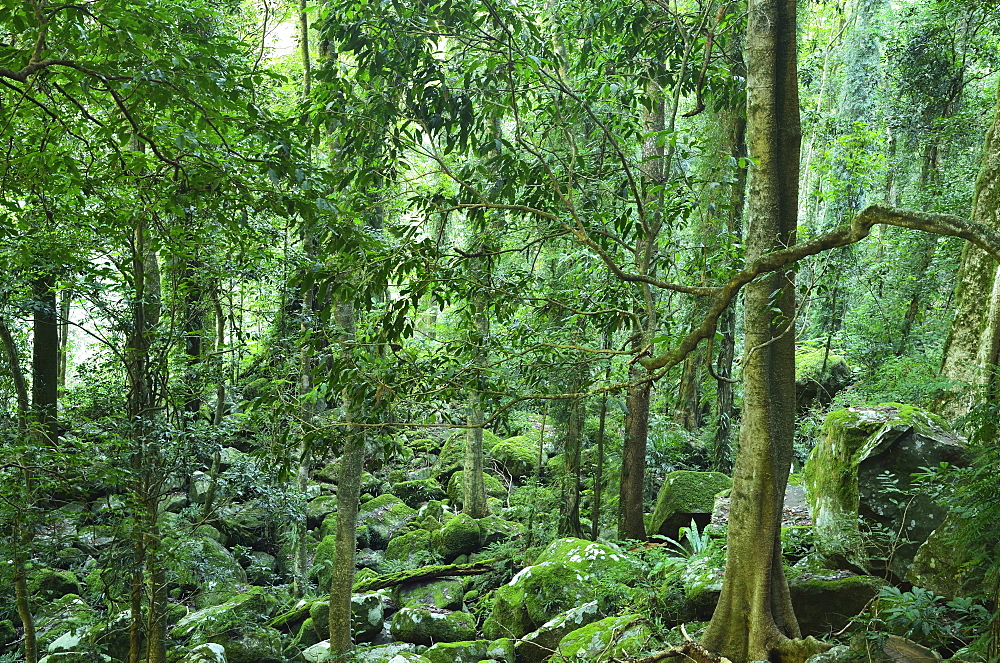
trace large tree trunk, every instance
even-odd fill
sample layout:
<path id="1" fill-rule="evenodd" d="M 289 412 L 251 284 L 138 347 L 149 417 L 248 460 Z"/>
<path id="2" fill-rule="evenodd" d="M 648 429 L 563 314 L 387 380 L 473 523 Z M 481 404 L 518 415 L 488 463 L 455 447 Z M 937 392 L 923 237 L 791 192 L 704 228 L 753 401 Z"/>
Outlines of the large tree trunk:
<path id="1" fill-rule="evenodd" d="M 356 425 L 361 415 L 361 405 L 358 385 L 348 385 L 342 391 L 342 400 L 344 431 L 344 448 L 341 459 L 337 491 L 338 499 L 335 540 L 335 554 L 330 587 L 330 606 L 329 617 L 330 651 L 334 658 L 349 652 L 352 646 L 351 599 L 355 568 L 355 560 L 358 504 L 360 495 L 361 475 L 364 469 L 365 451 L 364 429 Z M 341 356 L 349 357 L 352 352 L 350 347 L 355 335 L 355 317 L 353 304 L 349 302 L 337 305 L 335 313 L 336 321 L 343 334 Z"/>
<path id="2" fill-rule="evenodd" d="M 620 539 L 646 540 L 644 520 L 644 475 L 645 475 L 651 383 L 647 381 L 629 387 L 627 397 L 626 433 L 623 451 L 620 484 L 620 496 L 618 534 Z M 647 372 L 635 365 L 630 372 L 631 380 L 641 380 Z"/>
<path id="3" fill-rule="evenodd" d="M 771 657 L 771 653 L 799 634 L 782 565 L 780 526 L 784 494 L 792 455 L 795 404 L 794 351 L 795 288 L 791 270 L 783 270 L 753 282 L 745 288 L 745 314 L 744 403 L 732 493 L 726 572 L 720 599 L 703 641 L 706 647 L 738 663 Z M 747 259 L 748 263 L 773 249 L 795 243 L 800 135 L 796 67 L 796 0 L 750 0 L 747 35 L 747 132 L 749 153 L 755 165 L 750 174 L 748 198 Z"/>
<path id="4" fill-rule="evenodd" d="M 33 283 L 33 335 L 32 380 L 31 391 L 34 414 L 41 430 L 52 442 L 58 436 L 57 416 L 59 349 L 59 327 L 56 316 L 57 300 L 55 289 L 55 276 L 49 272 L 36 278 Z"/>
<path id="5" fill-rule="evenodd" d="M 942 376 L 971 386 L 978 391 L 941 405 L 940 409 L 956 414 L 967 411 L 973 399 L 985 392 L 996 396 L 999 385 L 995 371 L 989 370 L 1000 362 L 1000 265 L 980 248 L 968 243 L 964 249 L 956 287 L 956 313 L 945 348 L 941 372 Z M 984 144 L 981 171 L 977 179 L 971 219 L 976 222 L 1000 230 L 1000 88 L 993 121 Z"/>

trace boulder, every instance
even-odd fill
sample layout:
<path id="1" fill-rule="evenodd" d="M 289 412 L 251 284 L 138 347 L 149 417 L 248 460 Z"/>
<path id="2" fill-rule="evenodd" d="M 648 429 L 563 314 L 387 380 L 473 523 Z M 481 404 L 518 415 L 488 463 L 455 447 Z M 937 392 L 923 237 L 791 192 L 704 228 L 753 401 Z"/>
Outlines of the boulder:
<path id="1" fill-rule="evenodd" d="M 83 594 L 81 584 L 73 572 L 66 570 L 60 570 L 48 568 L 41 568 L 29 573 L 27 581 L 28 594 L 37 599 L 45 599 L 49 600 L 72 594 L 76 595 Z"/>
<path id="2" fill-rule="evenodd" d="M 482 539 L 482 546 L 485 547 L 497 542 L 505 541 L 521 536 L 523 530 L 520 523 L 503 519 L 497 516 L 487 516 L 478 520 Z"/>
<path id="3" fill-rule="evenodd" d="M 452 474 L 447 486 L 447 495 L 451 502 L 461 509 L 464 503 L 464 470 L 458 470 Z M 484 480 L 486 493 L 488 497 L 502 498 L 507 496 L 508 492 L 498 479 L 490 474 L 484 474 Z"/>
<path id="4" fill-rule="evenodd" d="M 478 521 L 467 514 L 461 513 L 450 518 L 443 524 L 442 528 L 434 533 L 434 539 L 440 552 L 446 561 L 450 561 L 461 555 L 466 555 L 480 549 L 481 539 L 481 533 Z"/>
<path id="5" fill-rule="evenodd" d="M 409 507 L 416 509 L 423 503 L 434 500 L 440 500 L 446 497 L 447 493 L 435 479 L 429 478 L 421 480 L 412 480 L 395 483 L 392 487 L 392 494 L 398 497 Z"/>
<path id="6" fill-rule="evenodd" d="M 416 515 L 417 511 L 408 506 L 396 496 L 389 494 L 384 494 L 365 502 L 359 507 L 357 523 L 359 528 L 366 527 L 368 534 L 368 543 L 371 548 L 381 550 L 385 548 L 391 538 L 402 530 Z"/>
<path id="7" fill-rule="evenodd" d="M 181 659 L 181 663 L 228 663 L 225 652 L 225 648 L 221 645 L 216 643 L 206 643 L 191 648 L 187 654 Z"/>
<path id="8" fill-rule="evenodd" d="M 306 507 L 306 511 L 307 527 L 311 529 L 320 526 L 329 515 L 336 513 L 337 509 L 337 499 L 336 495 L 322 495 L 309 501 Z"/>
<path id="9" fill-rule="evenodd" d="M 680 527 L 689 527 L 693 519 L 700 528 L 704 528 L 711 520 L 716 494 L 732 487 L 732 480 L 726 475 L 716 472 L 704 472 L 681 470 L 668 473 L 658 494 L 655 508 L 649 519 L 648 531 L 650 535 L 656 534 L 678 540 Z"/>
<path id="10" fill-rule="evenodd" d="M 605 616 L 600 609 L 597 601 L 592 601 L 562 613 L 544 624 L 538 629 L 518 640 L 515 649 L 516 663 L 541 663 L 555 651 L 563 637 L 577 629 L 601 619 Z"/>
<path id="11" fill-rule="evenodd" d="M 384 616 L 384 610 L 381 596 L 377 593 L 351 595 L 351 617 L 353 638 L 356 643 L 371 642 L 382 631 Z M 329 638 L 329 604 L 327 600 L 317 600 L 312 603 L 309 612 L 312 626 L 319 640 L 325 640 Z"/>
<path id="12" fill-rule="evenodd" d="M 164 537 L 162 549 L 167 561 L 167 580 L 173 585 L 187 591 L 197 591 L 197 607 L 201 608 L 224 602 L 234 595 L 247 583 L 247 574 L 228 549 L 218 542 L 208 537 L 197 536 L 195 537 Z"/>
<path id="13" fill-rule="evenodd" d="M 202 505 L 206 502 L 212 483 L 212 478 L 208 473 L 201 471 L 195 471 L 190 478 L 188 494 L 188 498 L 191 504 Z"/>
<path id="14" fill-rule="evenodd" d="M 919 547 L 909 568 L 905 579 L 912 584 L 929 590 L 950 600 L 959 597 L 975 597 L 984 596 L 986 585 L 986 570 L 981 561 L 987 557 L 980 551 L 974 551 L 955 543 L 954 535 L 960 521 L 958 516 L 953 513 L 947 515 L 941 526 L 929 535 L 926 541 Z"/>
<path id="15" fill-rule="evenodd" d="M 283 661 L 280 633 L 276 630 L 262 625 L 277 607 L 277 599 L 260 588 L 234 597 L 225 603 L 197 610 L 182 618 L 169 633 L 174 638 L 196 644 L 213 643 L 224 646 L 228 663 L 279 663 Z"/>
<path id="16" fill-rule="evenodd" d="M 886 583 L 883 579 L 870 576 L 861 576 L 848 572 L 828 572 L 822 575 L 804 574 L 789 581 L 789 588 L 795 615 L 798 621 L 803 636 L 825 636 L 843 629 L 852 619 L 863 611 Z"/>
<path id="17" fill-rule="evenodd" d="M 963 442 L 941 418 L 919 408 L 896 404 L 850 408 L 829 413 L 823 428 L 820 439 L 810 455 L 804 470 L 807 493 L 820 551 L 827 556 L 879 575 L 887 569 L 900 578 L 904 578 L 918 548 L 943 521 L 947 509 L 912 485 L 911 474 L 943 462 L 959 465 L 966 463 Z"/>
<path id="18" fill-rule="evenodd" d="M 833 396 L 853 382 L 853 371 L 844 358 L 838 355 L 829 353 L 824 349 L 815 349 L 800 347 L 796 349 L 795 365 L 796 374 L 796 407 L 801 411 L 818 404 L 826 406 L 832 402 Z"/>
<path id="19" fill-rule="evenodd" d="M 605 544 L 571 537 L 554 540 L 536 557 L 535 563 L 540 564 L 548 562 L 565 564 L 591 575 L 598 575 L 614 567 L 627 562 L 627 557 L 623 552 Z"/>
<path id="20" fill-rule="evenodd" d="M 456 642 L 474 639 L 476 632 L 476 621 L 474 616 L 468 613 L 437 610 L 423 607 L 409 606 L 401 609 L 394 614 L 390 626 L 390 631 L 393 637 L 400 641 L 421 645 L 431 645 L 438 642 Z"/>
<path id="21" fill-rule="evenodd" d="M 432 552 L 431 532 L 425 529 L 417 529 L 393 537 L 389 542 L 385 552 L 385 561 L 399 562 L 406 568 L 414 568 L 431 562 L 438 556 L 436 552 Z"/>
<path id="22" fill-rule="evenodd" d="M 506 661 L 509 663 L 513 663 L 513 641 L 507 640 L 494 641 L 484 640 L 473 640 L 451 643 L 437 643 L 425 650 L 422 654 L 430 663 L 476 663 L 486 660 Z"/>
<path id="23" fill-rule="evenodd" d="M 593 577 L 573 565 L 557 562 L 549 561 L 526 567 L 516 574 L 507 585 L 502 586 L 495 591 L 491 613 L 482 626 L 484 635 L 490 638 L 520 638 L 537 629 L 560 613 L 587 601 L 593 595 Z"/>
<path id="24" fill-rule="evenodd" d="M 436 477 L 442 485 L 447 485 L 452 474 L 456 471 L 463 469 L 466 443 L 466 433 L 464 430 L 453 433 L 445 442 L 438 453 L 438 457 L 433 466 L 432 476 Z M 500 439 L 490 431 L 483 430 L 483 450 L 485 455 L 489 457 L 493 448 Z"/>
<path id="25" fill-rule="evenodd" d="M 533 475 L 538 461 L 539 449 L 539 437 L 535 435 L 523 435 L 505 439 L 496 443 L 490 452 L 490 457 L 499 464 L 507 475 L 516 480 Z"/>
<path id="26" fill-rule="evenodd" d="M 397 587 L 394 596 L 398 604 L 404 606 L 418 606 L 429 607 L 444 610 L 458 610 L 462 608 L 464 595 L 464 586 L 461 580 L 454 579 L 440 579 L 420 584 L 405 584 Z"/>
<path id="27" fill-rule="evenodd" d="M 557 649 L 558 655 L 569 661 L 591 661 L 638 657 L 663 649 L 663 644 L 653 633 L 645 618 L 632 614 L 615 617 L 609 617 L 592 623 L 570 632 L 560 642 Z"/>
<path id="28" fill-rule="evenodd" d="M 323 537 L 317 546 L 313 557 L 313 561 L 309 571 L 309 577 L 317 582 L 318 587 L 328 587 L 331 580 L 332 570 L 336 555 L 336 538 L 334 534 L 330 534 Z"/>

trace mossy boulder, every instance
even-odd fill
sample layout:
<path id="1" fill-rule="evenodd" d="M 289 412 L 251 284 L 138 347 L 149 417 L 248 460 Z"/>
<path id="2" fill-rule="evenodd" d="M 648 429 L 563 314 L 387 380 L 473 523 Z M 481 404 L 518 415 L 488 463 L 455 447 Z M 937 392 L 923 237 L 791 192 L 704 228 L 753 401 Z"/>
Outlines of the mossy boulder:
<path id="1" fill-rule="evenodd" d="M 593 594 L 593 577 L 575 566 L 559 562 L 543 562 L 523 569 L 514 576 L 509 583 L 497 589 L 493 595 L 492 610 L 483 625 L 483 632 L 486 637 L 493 638 L 509 637 L 520 638 L 537 629 L 560 613 L 586 602 Z"/>
<path id="2" fill-rule="evenodd" d="M 565 564 L 589 574 L 594 575 L 603 573 L 613 567 L 628 563 L 626 554 L 606 544 L 571 537 L 554 540 L 536 557 L 535 563 L 540 564 L 548 562 Z"/>
<path id="3" fill-rule="evenodd" d="M 462 608 L 464 595 L 464 586 L 462 581 L 455 579 L 439 579 L 428 582 L 417 584 L 405 584 L 397 587 L 394 593 L 394 597 L 399 605 L 406 606 L 421 606 L 434 608 L 442 610 L 457 610 Z"/>
<path id="4" fill-rule="evenodd" d="M 523 532 L 523 527 L 519 522 L 505 520 L 497 516 L 492 515 L 479 519 L 479 524 L 483 547 L 490 545 L 497 542 L 504 541 L 519 537 Z"/>
<path id="5" fill-rule="evenodd" d="M 318 544 L 314 554 L 312 565 L 309 571 L 310 578 L 316 581 L 319 587 L 328 587 L 331 579 L 332 570 L 336 555 L 336 539 L 335 535 L 331 534 L 324 537 Z"/>
<path id="6" fill-rule="evenodd" d="M 681 527 L 689 527 L 693 519 L 701 529 L 710 523 L 716 494 L 732 487 L 732 480 L 722 473 L 681 470 L 669 473 L 659 491 L 655 508 L 650 518 L 647 530 L 650 535 L 657 534 L 679 541 L 679 531 Z"/>
<path id="7" fill-rule="evenodd" d="M 638 615 L 632 614 L 616 617 L 609 617 L 592 623 L 568 633 L 559 643 L 557 653 L 564 660 L 585 662 L 637 657 L 662 649 L 664 644 L 655 636 L 645 619 Z"/>
<path id="8" fill-rule="evenodd" d="M 184 656 L 181 660 L 181 663 L 228 663 L 225 651 L 225 647 L 216 643 L 205 643 L 191 648 Z"/>
<path id="9" fill-rule="evenodd" d="M 451 502 L 460 508 L 464 505 L 464 470 L 459 470 L 453 473 L 448 483 L 447 495 Z M 484 474 L 484 480 L 486 493 L 488 497 L 502 498 L 507 496 L 507 490 L 496 477 L 489 474 Z"/>
<path id="10" fill-rule="evenodd" d="M 429 477 L 428 479 L 403 481 L 392 485 L 392 494 L 398 497 L 408 506 L 412 508 L 417 508 L 423 503 L 434 500 L 439 500 L 445 498 L 447 494 L 438 481 Z"/>
<path id="11" fill-rule="evenodd" d="M 919 547 L 909 568 L 905 579 L 912 584 L 929 590 L 948 599 L 959 597 L 984 597 L 988 586 L 986 579 L 986 570 L 981 561 L 988 557 L 981 551 L 971 550 L 956 543 L 954 536 L 961 522 L 958 516 L 953 513 L 948 515 L 940 527 L 930 534 L 925 542 Z"/>
<path id="12" fill-rule="evenodd" d="M 377 593 L 353 594 L 351 600 L 351 614 L 352 632 L 354 641 L 359 643 L 370 642 L 381 632 L 384 618 L 384 609 L 381 596 Z M 311 625 L 320 640 L 329 639 L 329 601 L 321 599 L 313 602 L 309 610 Z"/>
<path id="13" fill-rule="evenodd" d="M 329 515 L 334 514 L 337 510 L 337 499 L 336 495 L 321 495 L 308 502 L 306 509 L 307 527 L 312 528 L 318 527 Z"/>
<path id="14" fill-rule="evenodd" d="M 422 654 L 430 663 L 476 663 L 486 660 L 504 661 L 508 663 L 513 663 L 513 642 L 508 640 L 495 641 L 485 640 L 471 640 L 462 642 L 442 643 L 437 643 L 425 650 Z"/>
<path id="15" fill-rule="evenodd" d="M 461 430 L 454 433 L 447 439 L 441 449 L 434 465 L 432 475 L 438 479 L 442 485 L 447 485 L 453 473 L 463 468 L 464 462 L 466 442 L 466 430 Z M 500 440 L 496 435 L 489 431 L 483 430 L 483 449 L 485 455 L 490 456 L 495 446 Z"/>
<path id="16" fill-rule="evenodd" d="M 247 574 L 229 550 L 216 540 L 203 536 L 191 537 L 165 537 L 161 549 L 165 554 L 168 583 L 187 591 L 198 591 L 196 602 L 198 608 L 225 602 L 244 588 L 247 582 Z"/>
<path id="17" fill-rule="evenodd" d="M 461 555 L 465 555 L 479 550 L 481 543 L 481 535 L 480 526 L 477 520 L 466 514 L 461 513 L 452 517 L 445 522 L 440 530 L 434 533 L 434 540 L 438 542 L 438 549 L 446 561 L 450 561 Z"/>
<path id="18" fill-rule="evenodd" d="M 416 510 L 408 506 L 399 498 L 391 494 L 384 494 L 365 502 L 359 507 L 358 516 L 358 527 L 367 526 L 368 538 L 368 543 L 371 548 L 381 550 L 385 548 L 392 537 L 402 531 L 406 526 L 417 514 Z"/>
<path id="19" fill-rule="evenodd" d="M 899 578 L 904 578 L 917 549 L 943 521 L 947 510 L 913 485 L 911 474 L 943 462 L 961 466 L 966 464 L 964 444 L 944 420 L 920 408 L 896 404 L 885 404 L 878 406 L 847 408 L 827 415 L 819 441 L 811 453 L 804 469 L 805 483 L 820 552 L 833 559 L 841 559 L 876 574 L 886 570 L 884 550 L 893 549 L 888 569 Z M 890 537 L 862 536 L 859 519 L 866 532 L 881 532 Z"/>
<path id="20" fill-rule="evenodd" d="M 841 630 L 849 623 L 851 619 L 861 613 L 885 583 L 883 579 L 870 576 L 861 576 L 843 572 L 829 572 L 823 575 L 804 574 L 789 581 L 789 585 L 794 611 L 803 636 L 818 636 Z"/>
<path id="21" fill-rule="evenodd" d="M 407 569 L 428 563 L 438 554 L 432 551 L 431 532 L 425 529 L 418 529 L 395 536 L 389 541 L 385 554 L 385 560 L 403 564 Z"/>
<path id="22" fill-rule="evenodd" d="M 516 480 L 533 475 L 538 459 L 540 441 L 538 435 L 523 435 L 505 439 L 495 444 L 490 452 L 490 457 L 500 465 L 506 473 Z"/>
<path id="23" fill-rule="evenodd" d="M 799 346 L 796 350 L 795 364 L 796 386 L 796 405 L 799 410 L 806 409 L 816 404 L 829 405 L 837 393 L 853 382 L 853 371 L 845 359 L 838 355 L 830 353 L 825 350 Z"/>
<path id="24" fill-rule="evenodd" d="M 239 595 L 224 603 L 193 612 L 182 618 L 170 632 L 171 637 L 194 644 L 211 642 L 224 646 L 228 663 L 279 663 L 283 662 L 281 637 L 278 631 L 263 625 L 273 613 L 277 605 L 277 599 L 261 588 Z"/>
<path id="25" fill-rule="evenodd" d="M 33 571 L 28 575 L 27 584 L 28 593 L 34 598 L 50 600 L 71 594 L 78 595 L 83 593 L 79 580 L 73 572 L 66 570 L 61 570 L 49 568 L 41 568 Z"/>
<path id="26" fill-rule="evenodd" d="M 431 645 L 438 642 L 457 642 L 475 639 L 476 623 L 474 616 L 464 612 L 445 611 L 415 606 L 407 606 L 394 613 L 390 626 L 390 631 L 393 637 L 400 641 L 421 645 Z"/>
<path id="27" fill-rule="evenodd" d="M 567 634 L 586 625 L 597 621 L 605 617 L 599 606 L 597 601 L 591 601 L 562 613 L 545 623 L 541 627 L 518 640 L 515 649 L 518 663 L 541 663 L 548 658 Z"/>

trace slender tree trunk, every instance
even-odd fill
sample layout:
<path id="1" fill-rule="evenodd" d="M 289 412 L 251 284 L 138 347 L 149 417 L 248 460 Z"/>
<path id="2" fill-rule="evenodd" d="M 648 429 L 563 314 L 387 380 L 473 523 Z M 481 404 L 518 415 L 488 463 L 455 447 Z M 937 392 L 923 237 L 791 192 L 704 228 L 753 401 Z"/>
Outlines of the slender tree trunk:
<path id="1" fill-rule="evenodd" d="M 61 396 L 65 389 L 67 376 L 69 341 L 71 306 L 74 295 L 72 287 L 62 291 L 59 306 L 58 332 L 59 340 L 57 379 L 57 393 Z"/>
<path id="2" fill-rule="evenodd" d="M 732 493 L 726 570 L 720 599 L 702 644 L 737 663 L 765 659 L 800 635 L 783 569 L 780 534 L 783 501 L 792 455 L 795 404 L 794 347 L 795 288 L 791 269 L 754 282 L 745 289 L 746 356 L 744 362 L 744 403 Z M 747 44 L 748 81 L 747 129 L 749 153 L 756 167 L 751 172 L 748 203 L 747 262 L 753 261 L 768 251 L 795 243 L 800 135 L 796 66 L 796 0 L 750 0 L 748 13 Z"/>
<path id="3" fill-rule="evenodd" d="M 36 420 L 42 432 L 51 442 L 56 440 L 58 436 L 57 416 L 59 349 L 59 327 L 57 319 L 57 303 L 54 274 L 45 274 L 34 280 L 32 287 L 34 300 L 33 324 L 32 385 L 31 383 L 32 405 Z"/>
<path id="4" fill-rule="evenodd" d="M 361 475 L 364 469 L 365 451 L 364 429 L 356 425 L 360 420 L 362 403 L 358 385 L 347 385 L 342 392 L 343 422 L 345 427 L 344 448 L 341 458 L 338 485 L 338 504 L 335 540 L 335 556 L 330 587 L 330 608 L 329 617 L 330 651 L 335 660 L 349 652 L 352 646 L 351 611 L 351 599 L 355 568 L 357 517 L 360 493 Z M 341 355 L 348 359 L 352 354 L 351 345 L 355 335 L 355 317 L 352 303 L 337 304 L 335 313 L 337 325 L 343 331 Z"/>
<path id="5" fill-rule="evenodd" d="M 485 378 L 485 371 L 488 358 L 487 345 L 490 332 L 490 323 L 489 318 L 481 301 L 472 302 L 475 331 L 474 363 L 476 368 L 475 385 L 469 390 L 466 443 L 463 467 L 463 512 L 477 519 L 489 515 L 485 487 L 483 437 L 483 414 L 479 385 Z"/>
<path id="6" fill-rule="evenodd" d="M 569 536 L 580 538 L 585 537 L 580 517 L 581 487 L 581 446 L 586 410 L 586 401 L 582 399 L 571 399 L 568 404 L 566 435 L 564 444 L 563 491 L 565 502 L 561 510 L 561 516 L 558 530 L 560 536 Z M 584 388 L 586 365 L 581 365 L 573 368 L 576 374 L 572 387 L 573 393 L 577 393 Z"/>
<path id="7" fill-rule="evenodd" d="M 620 485 L 619 525 L 618 530 L 619 538 L 627 539 L 646 540 L 646 534 L 644 520 L 644 478 L 646 466 L 646 451 L 648 436 L 649 409 L 651 384 L 648 381 L 629 387 L 627 395 L 626 440 L 623 450 Z M 630 371 L 630 380 L 642 380 L 648 372 L 634 365 Z"/>

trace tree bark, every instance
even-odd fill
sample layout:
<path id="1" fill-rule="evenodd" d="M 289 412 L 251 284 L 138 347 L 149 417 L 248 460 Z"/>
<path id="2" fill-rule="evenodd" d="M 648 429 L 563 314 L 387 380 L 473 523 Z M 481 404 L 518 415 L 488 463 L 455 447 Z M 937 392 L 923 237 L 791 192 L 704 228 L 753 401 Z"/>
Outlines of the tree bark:
<path id="1" fill-rule="evenodd" d="M 59 350 L 59 327 L 56 316 L 57 306 L 54 274 L 46 273 L 35 279 L 32 285 L 34 302 L 33 308 L 32 399 L 32 406 L 36 420 L 43 434 L 51 441 L 55 441 L 58 435 L 57 417 Z"/>
<path id="2" fill-rule="evenodd" d="M 586 401 L 582 399 L 571 399 L 568 403 L 566 434 L 564 445 L 563 484 L 563 494 L 565 501 L 561 509 L 561 516 L 558 530 L 560 536 L 585 537 L 580 517 L 581 487 L 581 443 L 585 417 Z M 573 369 L 576 374 L 572 387 L 573 393 L 578 393 L 583 387 L 585 366 L 580 366 Z"/>
<path id="3" fill-rule="evenodd" d="M 624 539 L 646 540 L 646 534 L 644 520 L 644 477 L 645 473 L 651 384 L 648 380 L 629 387 L 627 395 L 626 438 L 623 450 L 620 483 L 618 537 Z M 647 376 L 646 371 L 635 365 L 630 370 L 630 380 L 641 380 Z"/>
<path id="4" fill-rule="evenodd" d="M 341 459 L 338 483 L 338 504 L 335 540 L 335 555 L 330 586 L 330 608 L 329 617 L 330 651 L 335 660 L 350 651 L 352 644 L 351 611 L 351 599 L 355 568 L 355 560 L 358 504 L 360 495 L 361 475 L 364 469 L 365 451 L 365 440 L 364 429 L 356 425 L 361 416 L 361 398 L 358 385 L 346 385 L 342 392 L 343 421 L 345 429 L 344 448 Z M 337 324 L 342 334 L 341 356 L 349 360 L 353 354 L 351 347 L 355 334 L 355 317 L 353 304 L 349 302 L 336 305 L 335 315 Z"/>
<path id="5" fill-rule="evenodd" d="M 800 635 L 782 565 L 780 529 L 784 493 L 792 456 L 795 405 L 794 350 L 795 289 L 792 270 L 779 270 L 746 286 L 745 315 L 744 402 L 732 493 L 726 572 L 720 599 L 702 644 L 737 663 L 768 658 L 790 639 Z M 797 219 L 800 134 L 796 66 L 796 0 L 750 0 L 747 33 L 747 133 L 749 153 L 755 165 L 750 173 L 748 197 L 747 260 L 749 264 L 769 251 L 794 245 Z"/>
<path id="6" fill-rule="evenodd" d="M 474 518 L 482 518 L 489 515 L 485 486 L 483 439 L 483 413 L 479 383 L 484 379 L 487 360 L 487 346 L 490 330 L 490 321 L 482 302 L 476 299 L 472 303 L 475 330 L 474 349 L 475 385 L 469 390 L 466 441 L 463 469 L 463 512 Z"/>
<path id="7" fill-rule="evenodd" d="M 965 246 L 957 279 L 955 299 L 956 313 L 945 347 L 941 372 L 942 376 L 973 387 L 973 391 L 963 398 L 953 398 L 938 408 L 951 414 L 965 413 L 975 398 L 986 394 L 995 396 L 999 386 L 996 372 L 988 370 L 1000 362 L 1000 267 L 996 258 L 986 254 L 982 247 L 970 245 Z M 982 165 L 976 184 L 971 221 L 995 230 L 1000 230 L 1000 86 L 992 124 L 988 131 L 983 150 Z"/>

